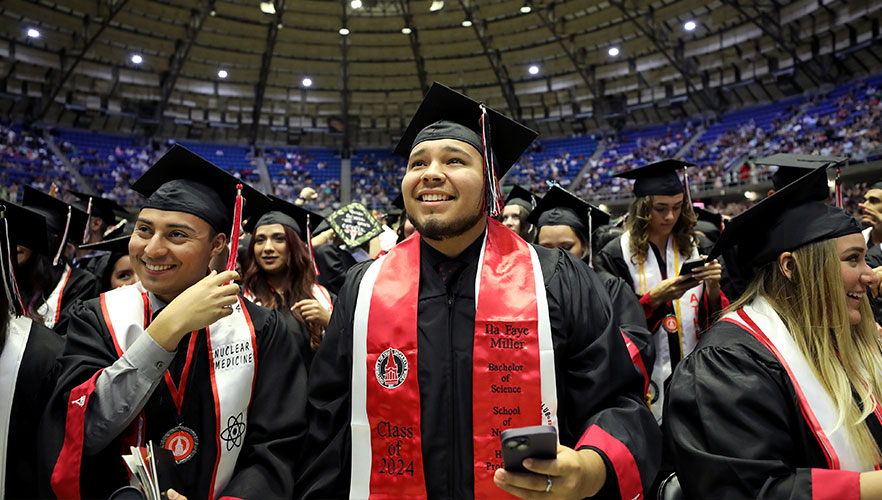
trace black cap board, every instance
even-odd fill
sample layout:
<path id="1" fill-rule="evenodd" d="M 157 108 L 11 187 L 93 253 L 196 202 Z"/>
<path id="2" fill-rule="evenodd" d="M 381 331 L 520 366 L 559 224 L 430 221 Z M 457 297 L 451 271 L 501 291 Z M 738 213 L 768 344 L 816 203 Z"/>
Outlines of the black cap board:
<path id="1" fill-rule="evenodd" d="M 634 196 L 639 197 L 657 195 L 674 195 L 686 192 L 676 170 L 694 166 L 695 164 L 675 159 L 668 159 L 615 174 L 615 177 L 634 179 Z"/>
<path id="2" fill-rule="evenodd" d="M 515 205 L 523 207 L 530 211 L 532 211 L 537 205 L 538 201 L 538 197 L 529 191 L 517 185 L 513 185 L 505 202 L 505 206 L 511 205 Z"/>
<path id="3" fill-rule="evenodd" d="M 67 228 L 67 239 L 78 244 L 82 242 L 82 237 L 88 223 L 88 215 L 83 211 L 63 201 L 30 186 L 25 186 L 22 205 L 43 215 L 46 220 L 46 227 L 50 236 L 61 239 Z M 68 212 L 71 216 L 69 224 L 67 224 Z"/>
<path id="4" fill-rule="evenodd" d="M 882 190 L 882 181 L 879 181 L 869 186 L 868 190 L 874 190 L 874 189 L 878 190 Z"/>
<path id="5" fill-rule="evenodd" d="M 116 201 L 98 196 L 76 191 L 69 191 L 69 193 L 81 200 L 83 204 L 77 204 L 78 208 L 88 212 L 89 205 L 91 202 L 91 208 L 90 215 L 101 218 L 107 225 L 113 225 L 117 222 L 116 212 L 125 212 L 125 208 L 120 205 Z"/>
<path id="6" fill-rule="evenodd" d="M 295 231 L 302 241 L 306 240 L 308 232 L 315 231 L 316 227 L 324 220 L 322 216 L 280 198 L 271 195 L 269 204 L 264 205 L 262 212 L 252 213 L 244 228 L 248 232 L 253 233 L 258 227 L 273 224 L 281 224 L 291 228 Z M 307 219 L 310 224 L 307 231 Z"/>
<path id="7" fill-rule="evenodd" d="M 848 157 L 835 157 L 815 155 L 787 154 L 782 153 L 773 155 L 755 160 L 754 163 L 758 165 L 777 166 L 778 170 L 772 175 L 773 188 L 777 191 L 806 175 L 810 171 L 823 165 L 829 168 L 847 161 Z M 816 189 L 825 191 L 829 197 L 829 189 L 826 178 L 819 179 Z"/>
<path id="8" fill-rule="evenodd" d="M 393 200 L 392 202 L 392 206 L 400 210 L 404 210 L 404 203 L 403 196 L 400 192 Z"/>
<path id="9" fill-rule="evenodd" d="M 826 179 L 826 166 L 822 165 L 793 183 L 788 185 L 731 220 L 712 249 L 707 260 L 712 260 L 737 244 L 737 264 L 747 280 L 760 267 L 776 260 L 781 253 L 794 250 L 811 243 L 860 232 L 860 228 L 854 219 L 841 209 L 823 203 L 816 190 L 811 188 Z"/>
<path id="10" fill-rule="evenodd" d="M 539 227 L 558 225 L 565 225 L 583 231 L 586 235 L 594 229 L 609 223 L 610 215 L 604 211 L 594 206 L 558 185 L 553 185 L 542 198 L 526 220 Z"/>
<path id="11" fill-rule="evenodd" d="M 146 172 L 132 185 L 132 189 L 145 196 L 147 200 L 142 207 L 168 211 L 178 211 L 194 215 L 206 221 L 216 232 L 230 235 L 237 193 L 237 185 L 242 184 L 242 194 L 245 201 L 243 208 L 243 218 L 248 218 L 250 213 L 259 211 L 269 200 L 262 194 L 249 185 L 182 146 L 175 144 Z"/>
<path id="12" fill-rule="evenodd" d="M 48 255 L 50 251 L 45 216 L 40 213 L 8 201 L 0 200 L 0 211 L 4 212 L 4 216 L 8 223 L 10 242 L 10 246 L 21 245 L 38 254 Z"/>
<path id="13" fill-rule="evenodd" d="M 130 233 L 122 236 L 117 237 L 90 244 L 82 245 L 78 248 L 85 250 L 100 251 L 105 251 L 113 253 L 121 253 L 128 254 L 128 245 L 132 235 Z"/>

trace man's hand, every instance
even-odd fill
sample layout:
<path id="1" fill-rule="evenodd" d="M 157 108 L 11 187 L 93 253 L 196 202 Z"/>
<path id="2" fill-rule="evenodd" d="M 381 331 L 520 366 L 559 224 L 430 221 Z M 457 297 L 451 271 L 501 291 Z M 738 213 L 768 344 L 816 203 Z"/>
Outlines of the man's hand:
<path id="1" fill-rule="evenodd" d="M 871 282 L 868 286 L 873 297 L 878 297 L 882 291 L 882 266 L 880 266 L 872 269 L 875 276 L 875 280 Z"/>
<path id="2" fill-rule="evenodd" d="M 232 313 L 231 306 L 237 302 L 238 285 L 232 283 L 224 285 L 229 281 L 238 279 L 239 275 L 234 271 L 226 271 L 219 273 L 212 271 L 209 275 L 185 290 L 174 299 L 160 312 L 147 329 L 149 335 L 168 352 L 173 352 L 184 335 L 193 331 L 199 330 Z"/>
<path id="3" fill-rule="evenodd" d="M 606 466 L 601 457 L 596 451 L 588 449 L 578 451 L 559 445 L 557 451 L 557 458 L 552 460 L 526 459 L 522 464 L 531 472 L 519 473 L 498 469 L 494 476 L 494 483 L 500 488 L 518 497 L 526 499 L 580 499 L 593 496 L 598 493 L 606 481 Z M 551 490 L 547 492 L 549 478 L 551 482 Z"/>
<path id="4" fill-rule="evenodd" d="M 871 225 L 875 228 L 879 228 L 882 223 L 882 213 L 881 213 L 869 204 L 865 203 L 859 203 L 858 206 L 861 212 L 861 218 L 864 223 Z"/>
<path id="5" fill-rule="evenodd" d="M 316 325 L 323 329 L 327 328 L 332 314 L 326 309 L 315 299 L 304 299 L 296 303 L 291 308 L 295 315 L 299 314 L 306 322 Z"/>
<path id="6" fill-rule="evenodd" d="M 166 498 L 170 500 L 187 500 L 187 498 L 183 495 L 177 492 L 173 489 L 169 489 L 165 494 Z"/>

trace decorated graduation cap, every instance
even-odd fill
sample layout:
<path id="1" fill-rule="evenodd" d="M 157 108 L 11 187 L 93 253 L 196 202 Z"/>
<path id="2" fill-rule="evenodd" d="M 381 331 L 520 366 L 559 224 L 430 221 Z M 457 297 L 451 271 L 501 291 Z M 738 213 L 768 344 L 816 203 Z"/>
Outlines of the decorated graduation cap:
<path id="1" fill-rule="evenodd" d="M 498 181 L 510 168 L 538 135 L 535 131 L 470 98 L 436 82 L 432 85 L 394 150 L 396 154 L 409 158 L 412 150 L 422 142 L 443 139 L 452 139 L 464 142 L 475 148 L 483 156 L 484 172 L 484 210 L 492 216 L 498 215 L 502 209 L 502 195 Z"/>
<path id="2" fill-rule="evenodd" d="M 861 232 L 857 222 L 842 209 L 825 204 L 814 186 L 826 179 L 826 163 L 798 179 L 729 221 L 707 259 L 712 260 L 733 246 L 737 245 L 737 264 L 747 279 L 758 269 L 776 260 L 781 253 L 794 250 L 811 243 Z"/>
<path id="3" fill-rule="evenodd" d="M 777 154 L 758 159 L 754 163 L 758 165 L 777 166 L 778 170 L 772 176 L 773 187 L 777 191 L 801 178 L 813 170 L 821 166 L 828 168 L 839 165 L 848 160 L 846 157 L 832 157 L 816 155 L 786 154 Z M 818 192 L 814 196 L 825 198 L 829 197 L 830 189 L 828 185 L 826 176 L 817 178 L 816 184 L 807 187 Z M 841 202 L 836 204 L 841 207 Z"/>
<path id="4" fill-rule="evenodd" d="M 615 174 L 615 177 L 635 180 L 633 188 L 635 197 L 640 197 L 656 195 L 664 195 L 669 196 L 688 192 L 677 173 L 678 170 L 694 166 L 695 164 L 680 160 L 668 159 Z"/>
<path id="5" fill-rule="evenodd" d="M 23 201 L 24 206 L 43 215 L 45 219 L 45 226 L 51 244 L 58 244 L 57 249 L 50 248 L 47 255 L 54 256 L 53 265 L 58 265 L 67 241 L 69 240 L 77 244 L 81 243 L 81 236 L 84 232 L 88 223 L 88 215 L 83 211 L 67 203 L 48 194 L 29 186 L 25 186 Z"/>
<path id="6" fill-rule="evenodd" d="M 538 201 L 538 197 L 529 191 L 517 185 L 513 185 L 505 202 L 505 206 L 513 205 L 520 206 L 530 211 L 534 210 L 536 208 Z"/>
<path id="7" fill-rule="evenodd" d="M 0 276 L 3 282 L 3 294 L 5 292 L 16 315 L 23 315 L 26 309 L 20 294 L 15 276 L 13 256 L 17 254 L 16 245 L 20 245 L 28 248 L 35 253 L 49 254 L 49 244 L 45 216 L 37 212 L 7 201 L 0 200 Z"/>
<path id="8" fill-rule="evenodd" d="M 235 269 L 239 231 L 243 214 L 244 199 L 248 202 L 248 211 L 256 212 L 269 201 L 264 195 L 232 175 L 180 145 L 175 144 L 146 172 L 132 186 L 133 190 L 148 198 L 141 209 L 150 208 L 165 211 L 175 211 L 191 214 L 207 222 L 216 232 L 226 234 L 231 246 L 226 270 Z"/>

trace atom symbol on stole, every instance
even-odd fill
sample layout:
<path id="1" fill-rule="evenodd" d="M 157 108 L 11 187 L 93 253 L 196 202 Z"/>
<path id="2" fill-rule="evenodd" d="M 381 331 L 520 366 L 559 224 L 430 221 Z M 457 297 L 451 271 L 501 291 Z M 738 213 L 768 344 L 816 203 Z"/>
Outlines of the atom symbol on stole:
<path id="1" fill-rule="evenodd" d="M 235 447 L 241 446 L 243 437 L 244 437 L 246 425 L 244 422 L 243 414 L 241 412 L 236 416 L 230 416 L 228 419 L 228 427 L 221 431 L 220 436 L 225 442 L 227 451 L 231 450 Z"/>

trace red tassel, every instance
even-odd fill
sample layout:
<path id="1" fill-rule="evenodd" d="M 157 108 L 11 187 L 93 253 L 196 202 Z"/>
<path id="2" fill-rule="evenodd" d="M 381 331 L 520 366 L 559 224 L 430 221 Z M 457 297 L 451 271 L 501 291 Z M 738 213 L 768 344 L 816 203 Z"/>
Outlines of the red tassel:
<path id="1" fill-rule="evenodd" d="M 310 256 L 311 263 L 314 269 L 315 275 L 318 276 L 320 275 L 316 262 L 314 255 L 314 249 L 312 241 L 312 231 L 310 221 L 310 217 L 307 213 L 307 221 L 306 225 L 307 235 L 307 244 Z"/>
<path id="2" fill-rule="evenodd" d="M 226 271 L 235 270 L 237 259 L 238 243 L 240 232 L 243 199 L 242 196 L 242 184 L 238 184 L 234 213 L 233 224 L 230 239 L 230 255 L 226 267 Z"/>
<path id="3" fill-rule="evenodd" d="M 843 208 L 842 185 L 841 187 L 840 180 L 841 168 L 838 168 L 836 177 L 835 182 L 835 199 L 836 207 Z"/>

